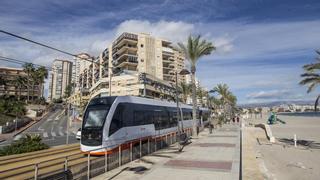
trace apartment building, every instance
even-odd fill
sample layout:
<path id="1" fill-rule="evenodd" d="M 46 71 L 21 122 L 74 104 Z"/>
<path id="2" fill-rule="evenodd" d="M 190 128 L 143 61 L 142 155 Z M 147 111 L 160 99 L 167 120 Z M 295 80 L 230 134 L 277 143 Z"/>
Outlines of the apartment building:
<path id="1" fill-rule="evenodd" d="M 141 34 L 123 33 L 99 56 L 100 61 L 99 62 L 105 70 L 100 73 L 99 79 L 96 84 L 97 85 L 91 87 L 90 92 L 95 92 L 91 95 L 96 95 L 99 90 L 104 94 L 109 95 L 109 82 L 111 82 L 111 95 L 137 95 L 158 98 L 167 98 L 172 99 L 174 95 L 172 92 L 174 91 L 175 77 L 175 73 L 181 71 L 184 67 L 184 58 L 183 54 L 173 47 L 172 43 L 169 41 L 154 37 L 148 34 L 140 33 Z M 118 90 L 117 81 L 123 81 L 121 86 L 126 87 L 131 87 L 135 90 Z M 178 80 L 179 82 L 184 80 L 184 76 L 178 76 Z M 123 79 L 128 78 L 128 81 Z"/>
<path id="2" fill-rule="evenodd" d="M 170 41 L 154 37 L 148 34 L 141 33 L 137 34 L 129 33 L 123 33 L 112 42 L 97 58 L 84 53 L 78 54 L 83 58 L 76 58 L 75 73 L 75 81 L 77 85 L 75 95 L 69 99 L 76 105 L 82 104 L 79 98 L 83 99 L 83 92 L 89 92 L 91 97 L 100 96 L 114 96 L 125 95 L 142 96 L 154 98 L 169 99 L 175 99 L 175 73 L 181 71 L 184 67 L 184 55 L 176 49 Z M 178 82 L 186 80 L 184 76 L 178 74 Z M 82 60 L 86 59 L 90 61 Z"/>
<path id="3" fill-rule="evenodd" d="M 22 68 L 18 68 L 0 67 L 0 96 L 8 95 L 6 96 L 21 98 L 19 99 L 23 100 L 27 99 L 28 92 L 28 88 L 27 87 L 26 82 L 20 81 L 19 83 L 19 77 L 22 77 L 27 78 L 27 74 L 24 72 Z M 29 97 L 31 100 L 33 95 L 33 98 L 37 98 L 42 96 L 43 84 L 35 84 L 35 86 L 33 87 L 29 87 Z"/>
<path id="4" fill-rule="evenodd" d="M 65 96 L 65 91 L 68 86 L 72 83 L 72 78 L 73 74 L 75 76 L 72 71 L 73 63 L 67 60 L 61 60 L 55 59 L 52 66 L 52 69 L 49 76 L 50 83 L 49 84 L 49 94 L 48 99 L 49 101 L 55 99 L 64 98 Z"/>

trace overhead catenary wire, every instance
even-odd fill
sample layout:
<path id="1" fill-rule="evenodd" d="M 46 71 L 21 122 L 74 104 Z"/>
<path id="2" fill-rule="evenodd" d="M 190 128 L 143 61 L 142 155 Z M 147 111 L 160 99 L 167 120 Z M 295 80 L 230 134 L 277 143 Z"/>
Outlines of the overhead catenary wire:
<path id="1" fill-rule="evenodd" d="M 26 38 L 9 32 L 5 31 L 0 29 L 0 32 L 16 38 L 24 40 L 34 44 L 36 44 L 43 47 L 60 52 L 61 53 L 71 56 L 87 61 L 100 65 L 102 64 L 99 63 L 94 61 L 94 58 L 89 58 L 91 59 L 85 58 L 84 58 L 75 54 L 62 50 L 59 49 L 42 43 Z"/>
<path id="2" fill-rule="evenodd" d="M 0 56 L 0 60 L 14 63 L 19 64 L 24 64 L 28 63 L 33 65 L 36 66 L 43 67 L 49 70 L 50 68 L 50 67 L 34 63 L 33 63 L 26 61 L 16 59 L 2 56 Z"/>

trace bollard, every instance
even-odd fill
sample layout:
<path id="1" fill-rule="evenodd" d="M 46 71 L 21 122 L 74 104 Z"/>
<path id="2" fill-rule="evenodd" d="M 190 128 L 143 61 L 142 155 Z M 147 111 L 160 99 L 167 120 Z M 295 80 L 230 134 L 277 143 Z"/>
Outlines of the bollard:
<path id="1" fill-rule="evenodd" d="M 89 151 L 87 162 L 87 168 L 88 166 L 87 173 L 87 179 L 89 180 L 90 178 L 90 153 Z"/>
<path id="2" fill-rule="evenodd" d="M 140 159 L 142 156 L 142 142 L 140 137 L 139 147 L 140 149 Z"/>
<path id="3" fill-rule="evenodd" d="M 34 179 L 37 180 L 38 178 L 38 164 L 35 164 L 34 170 L 35 169 Z"/>
<path id="4" fill-rule="evenodd" d="M 121 146 L 120 144 L 118 150 L 119 148 L 119 156 L 118 154 L 119 160 L 119 167 L 120 167 L 122 162 L 121 161 L 122 157 L 121 156 Z"/>
<path id="5" fill-rule="evenodd" d="M 109 171 L 108 170 L 108 156 L 107 149 L 105 149 L 105 172 Z"/>
<path id="6" fill-rule="evenodd" d="M 133 157 L 132 146 L 132 142 L 130 142 L 130 161 L 132 161 Z"/>
<path id="7" fill-rule="evenodd" d="M 156 137 L 155 138 L 155 152 L 157 150 L 157 146 Z"/>
<path id="8" fill-rule="evenodd" d="M 294 146 L 297 147 L 297 138 L 295 133 L 294 136 Z"/>
<path id="9" fill-rule="evenodd" d="M 66 156 L 65 158 L 64 171 L 67 171 L 68 169 L 68 157 Z"/>
<path id="10" fill-rule="evenodd" d="M 149 136 L 148 139 L 147 143 L 148 149 L 148 154 L 150 154 L 150 147 Z"/>

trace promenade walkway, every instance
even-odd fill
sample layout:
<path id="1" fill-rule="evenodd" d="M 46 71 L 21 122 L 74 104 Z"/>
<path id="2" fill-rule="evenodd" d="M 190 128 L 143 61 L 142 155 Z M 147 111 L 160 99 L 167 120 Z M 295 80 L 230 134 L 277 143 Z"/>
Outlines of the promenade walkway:
<path id="1" fill-rule="evenodd" d="M 157 180 L 173 179 L 194 180 L 200 179 L 202 180 L 211 179 L 228 180 L 239 179 L 240 155 L 240 131 L 238 125 L 233 125 L 227 124 L 211 133 L 210 135 L 207 129 L 200 133 L 198 137 L 193 139 L 191 144 L 185 147 L 182 152 L 178 152 L 177 144 L 166 149 L 161 150 L 124 165 L 92 179 L 99 180 L 105 179 L 122 180 L 134 179 Z"/>

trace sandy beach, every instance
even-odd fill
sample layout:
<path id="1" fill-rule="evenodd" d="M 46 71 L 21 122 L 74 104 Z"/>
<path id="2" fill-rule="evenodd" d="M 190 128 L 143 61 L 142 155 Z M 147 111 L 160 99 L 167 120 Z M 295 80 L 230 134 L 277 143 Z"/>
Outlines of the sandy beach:
<path id="1" fill-rule="evenodd" d="M 286 124 L 279 124 L 271 125 L 272 132 L 277 141 L 275 144 L 271 144 L 264 141 L 257 141 L 256 146 L 257 158 L 260 159 L 260 167 L 261 171 L 264 171 L 265 179 L 290 180 L 299 180 L 304 179 L 308 180 L 313 179 L 319 179 L 320 175 L 320 130 L 320 117 L 290 116 L 279 115 L 278 118 L 286 122 Z M 263 118 L 249 119 L 248 122 L 253 124 L 262 123 L 266 123 L 267 119 L 267 116 L 263 116 Z M 289 140 L 293 139 L 294 133 L 301 144 L 294 148 L 293 142 Z M 261 137 L 261 131 L 257 130 L 256 136 L 257 140 Z"/>

